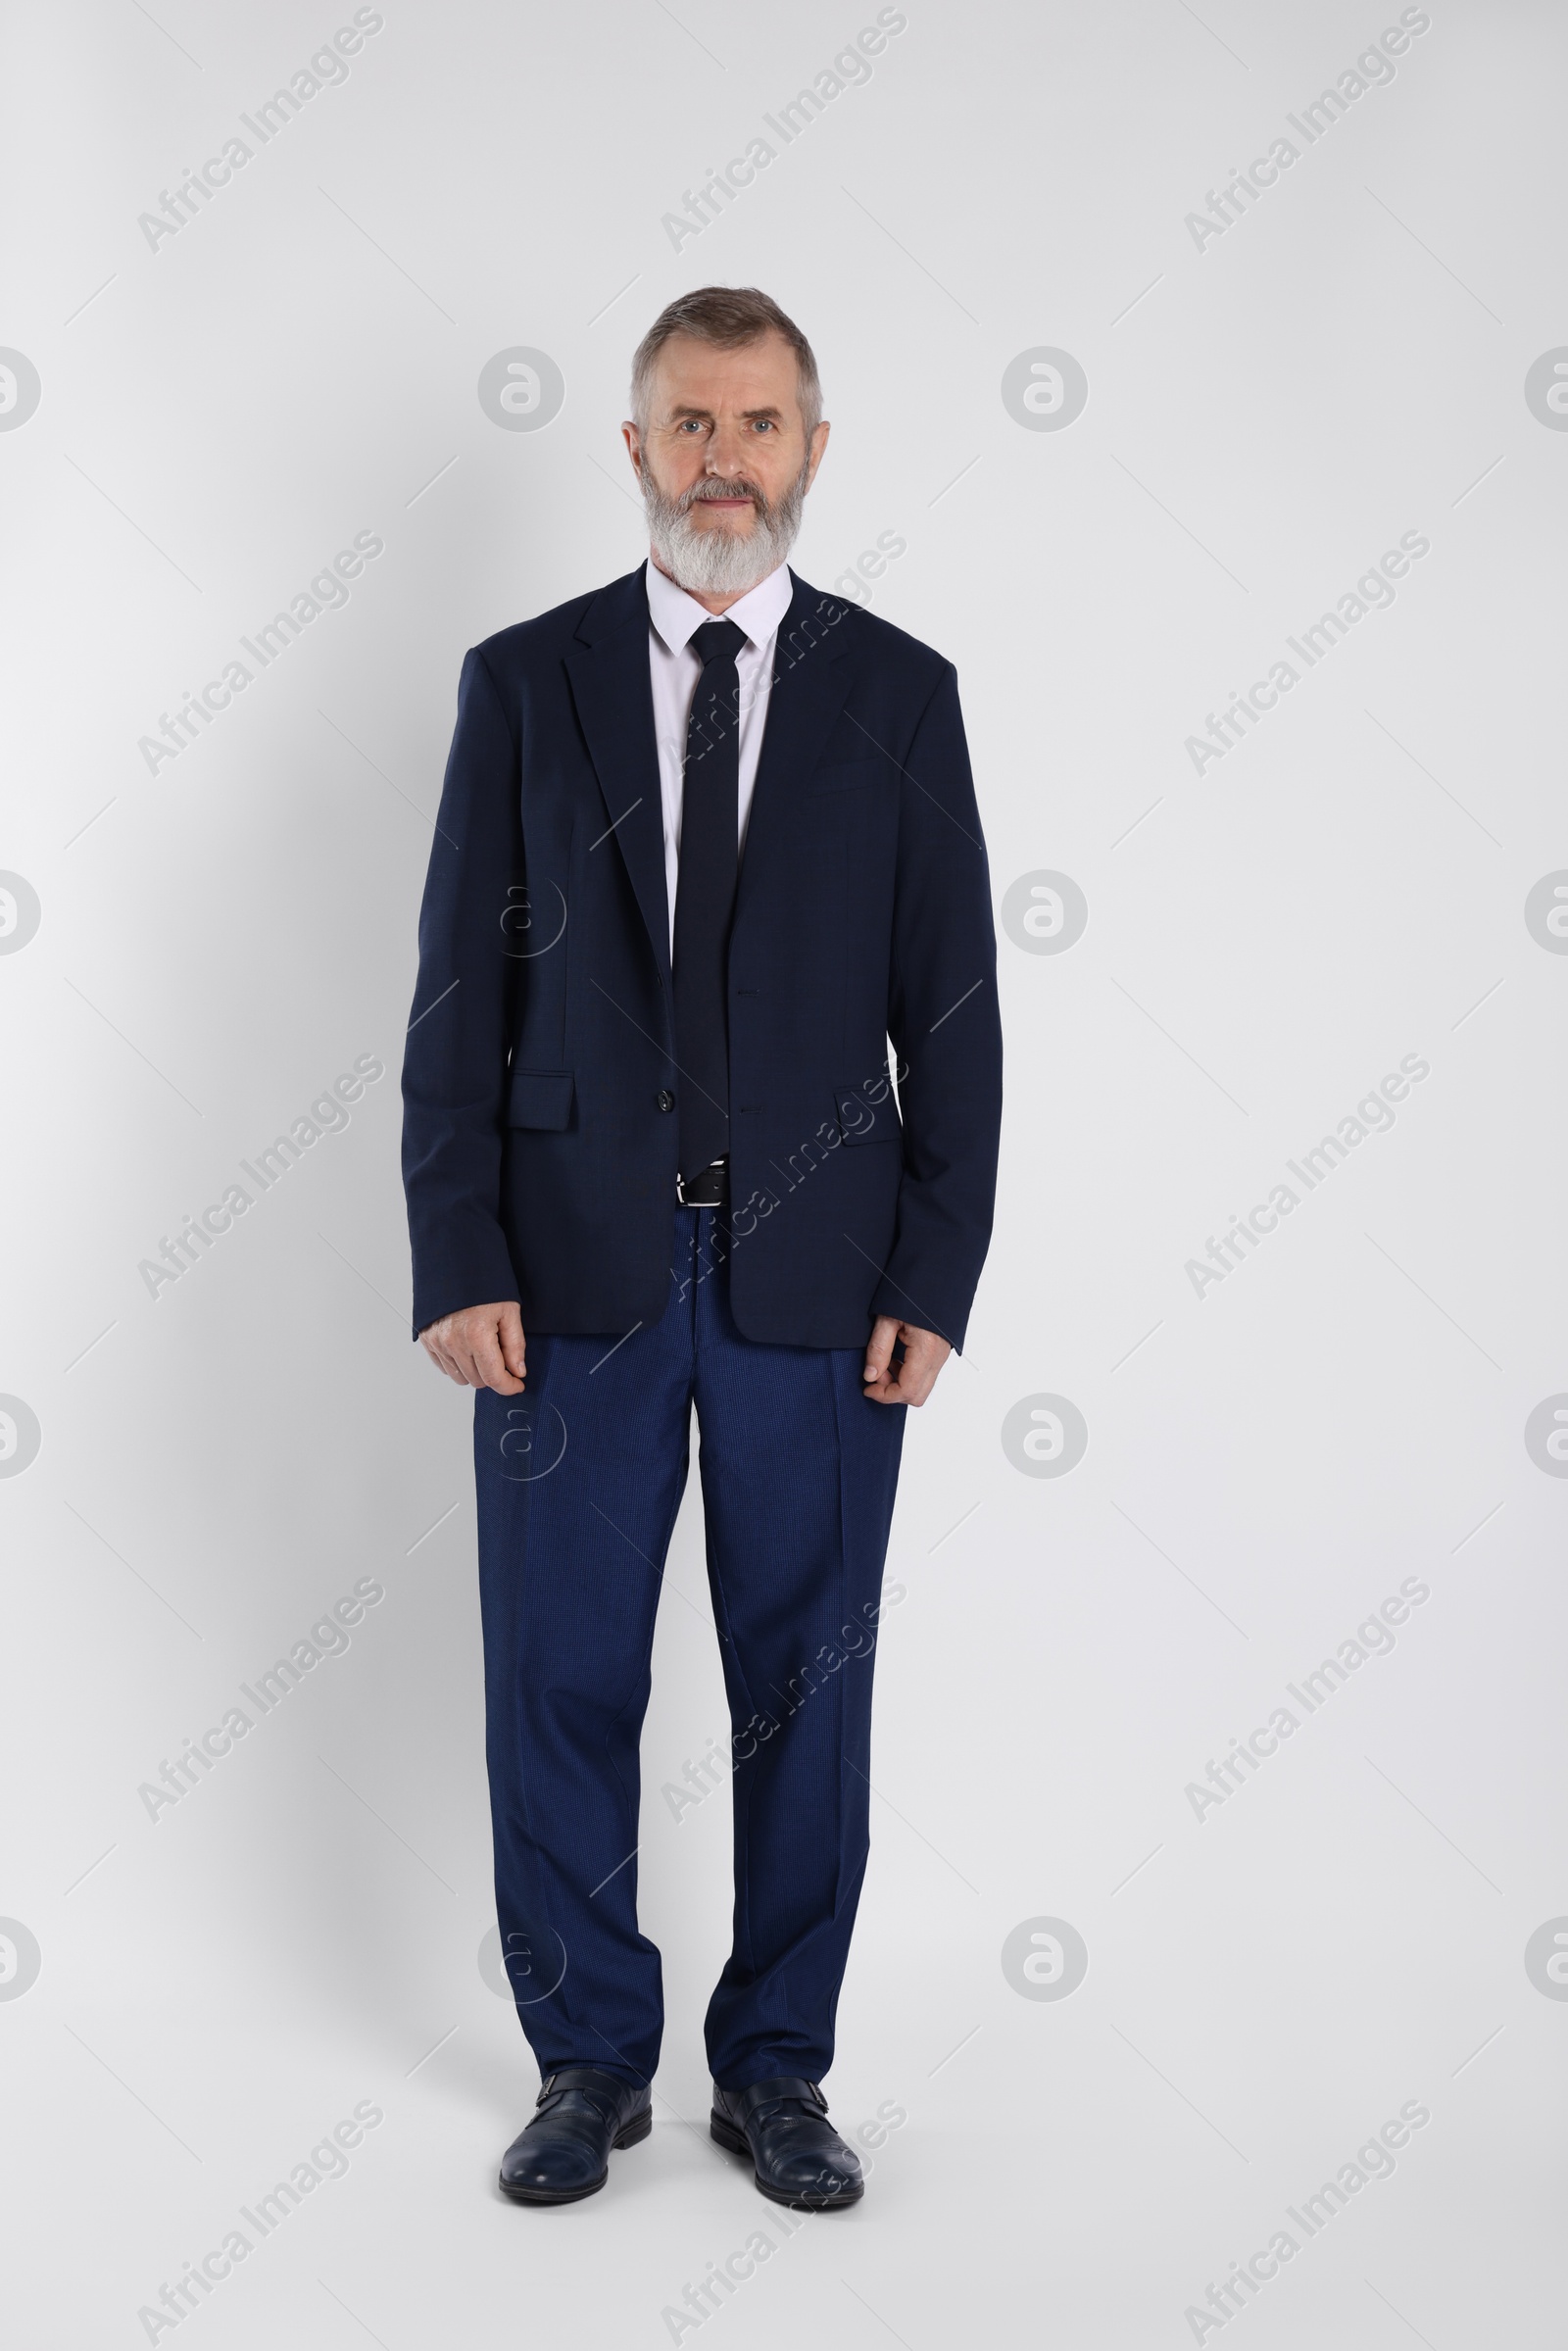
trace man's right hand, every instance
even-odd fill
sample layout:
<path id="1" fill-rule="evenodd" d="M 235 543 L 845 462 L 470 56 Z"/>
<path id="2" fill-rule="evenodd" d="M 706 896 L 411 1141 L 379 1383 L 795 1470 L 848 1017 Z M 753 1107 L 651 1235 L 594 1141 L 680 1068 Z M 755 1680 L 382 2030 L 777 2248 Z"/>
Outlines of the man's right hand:
<path id="1" fill-rule="evenodd" d="M 420 1331 L 419 1341 L 432 1360 L 455 1383 L 511 1396 L 524 1388 L 525 1345 L 518 1301 L 507 1301 L 475 1306 L 447 1315 Z"/>

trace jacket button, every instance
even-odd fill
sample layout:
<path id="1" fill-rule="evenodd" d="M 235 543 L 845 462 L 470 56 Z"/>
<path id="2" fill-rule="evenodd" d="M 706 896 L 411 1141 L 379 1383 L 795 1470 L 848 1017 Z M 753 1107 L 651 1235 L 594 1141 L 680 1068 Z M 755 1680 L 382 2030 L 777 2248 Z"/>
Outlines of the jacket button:
<path id="1" fill-rule="evenodd" d="M 675 1106 L 675 1098 L 672 1092 L 665 1090 L 662 1090 L 657 1097 L 658 1106 L 662 1112 L 671 1112 Z"/>

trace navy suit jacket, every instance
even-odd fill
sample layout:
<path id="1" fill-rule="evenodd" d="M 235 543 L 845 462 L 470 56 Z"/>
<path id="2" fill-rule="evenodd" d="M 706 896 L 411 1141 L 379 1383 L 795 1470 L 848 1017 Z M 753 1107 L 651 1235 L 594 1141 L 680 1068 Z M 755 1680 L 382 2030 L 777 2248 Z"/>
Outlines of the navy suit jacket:
<path id="1" fill-rule="evenodd" d="M 859 1347 L 876 1313 L 898 1315 L 960 1344 L 991 1230 L 1001 1102 L 1001 1043 L 987 865 L 952 664 L 883 620 L 791 577 L 741 867 L 729 955 L 731 1204 L 727 1214 L 731 1312 L 748 1339 L 814 1347 Z M 660 776 L 653 716 L 645 578 L 641 570 L 491 638 L 467 655 L 420 918 L 418 974 L 404 1065 L 404 1169 L 413 1248 L 415 1331 L 452 1310 L 516 1298 L 526 1332 L 618 1335 L 659 1321 L 667 1301 L 678 1121 Z"/>

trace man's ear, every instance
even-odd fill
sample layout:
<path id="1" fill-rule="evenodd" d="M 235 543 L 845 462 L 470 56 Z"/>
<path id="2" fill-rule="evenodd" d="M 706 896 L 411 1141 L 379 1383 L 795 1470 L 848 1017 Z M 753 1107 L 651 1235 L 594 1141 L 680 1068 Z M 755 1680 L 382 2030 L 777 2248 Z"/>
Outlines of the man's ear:
<path id="1" fill-rule="evenodd" d="M 811 435 L 806 490 L 810 489 L 826 447 L 831 427 L 825 419 L 814 427 Z"/>
<path id="2" fill-rule="evenodd" d="M 641 449 L 640 436 L 637 425 L 631 419 L 622 422 L 621 431 L 634 471 L 640 478 L 641 468 Z"/>

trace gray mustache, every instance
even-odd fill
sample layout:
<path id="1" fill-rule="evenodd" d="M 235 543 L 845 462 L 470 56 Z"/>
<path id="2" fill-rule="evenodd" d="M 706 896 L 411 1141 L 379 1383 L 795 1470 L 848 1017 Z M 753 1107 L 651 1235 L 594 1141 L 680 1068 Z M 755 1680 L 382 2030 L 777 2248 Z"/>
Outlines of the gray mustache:
<path id="1" fill-rule="evenodd" d="M 697 503 L 708 503 L 744 496 L 748 498 L 765 514 L 768 510 L 768 501 L 758 486 L 745 480 L 732 485 L 705 484 L 699 483 L 686 493 L 680 502 L 680 510 L 684 512 Z"/>

